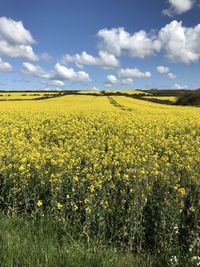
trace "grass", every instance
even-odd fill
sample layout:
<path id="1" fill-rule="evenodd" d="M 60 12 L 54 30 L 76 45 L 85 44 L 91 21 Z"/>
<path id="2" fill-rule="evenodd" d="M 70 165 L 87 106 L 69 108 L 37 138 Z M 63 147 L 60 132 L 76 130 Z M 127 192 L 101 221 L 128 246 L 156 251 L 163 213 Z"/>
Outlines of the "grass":
<path id="1" fill-rule="evenodd" d="M 10 217 L 0 214 L 0 267 L 162 267 L 174 266 L 181 267 L 193 267 L 197 266 L 186 259 L 182 259 L 181 262 L 173 262 L 164 255 L 157 257 L 152 255 L 136 254 L 127 249 L 123 250 L 111 244 L 106 244 L 97 238 L 93 240 L 84 237 L 84 233 L 78 235 L 79 232 L 74 229 L 74 226 L 67 225 L 62 222 L 54 222 L 48 218 L 41 217 L 31 218 L 15 216 Z"/>
<path id="2" fill-rule="evenodd" d="M 0 267 L 35 267 L 39 266 L 52 267 L 58 266 L 59 267 L 65 266 L 70 267 L 118 267 L 124 267 L 155 266 L 149 257 L 135 256 L 128 252 L 124 252 L 120 251 L 114 247 L 104 245 L 100 242 L 87 240 L 87 242 L 78 236 L 71 230 L 67 227 L 63 227 L 59 224 L 52 223 L 47 219 L 38 220 L 19 217 L 14 217 L 10 218 L 0 215 Z"/>

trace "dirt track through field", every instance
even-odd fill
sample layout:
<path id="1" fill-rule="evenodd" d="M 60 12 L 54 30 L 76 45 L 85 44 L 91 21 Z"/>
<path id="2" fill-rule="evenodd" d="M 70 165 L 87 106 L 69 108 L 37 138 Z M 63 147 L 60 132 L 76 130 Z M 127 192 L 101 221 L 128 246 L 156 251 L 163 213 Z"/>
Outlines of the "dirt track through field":
<path id="1" fill-rule="evenodd" d="M 123 105 L 119 104 L 116 100 L 109 96 L 107 97 L 110 103 L 110 104 L 119 109 L 125 111 L 131 112 L 134 110 L 131 108 L 129 108 Z"/>

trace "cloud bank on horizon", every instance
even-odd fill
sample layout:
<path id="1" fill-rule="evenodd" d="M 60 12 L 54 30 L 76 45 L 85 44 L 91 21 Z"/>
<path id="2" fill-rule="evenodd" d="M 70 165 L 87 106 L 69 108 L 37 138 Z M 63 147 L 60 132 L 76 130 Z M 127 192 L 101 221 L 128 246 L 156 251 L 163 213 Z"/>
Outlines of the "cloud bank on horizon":
<path id="1" fill-rule="evenodd" d="M 46 50 L 40 54 L 36 53 L 35 50 L 38 45 L 38 41 L 32 35 L 31 31 L 25 27 L 22 21 L 6 17 L 0 17 L 0 72 L 13 72 L 15 68 L 8 59 L 18 59 L 21 64 L 20 70 L 22 74 L 31 76 L 40 79 L 41 84 L 58 87 L 64 87 L 66 82 L 82 84 L 88 84 L 89 87 L 91 82 L 95 82 L 91 76 L 85 69 L 86 67 L 102 69 L 106 74 L 101 82 L 101 84 L 107 87 L 111 87 L 115 85 L 132 86 L 137 79 L 151 79 L 154 74 L 152 69 L 139 69 L 134 62 L 135 59 L 143 61 L 150 58 L 155 59 L 158 55 L 164 57 L 169 64 L 182 64 L 189 65 L 200 62 L 200 24 L 188 27 L 181 21 L 175 19 L 165 25 L 159 29 L 151 29 L 148 31 L 143 29 L 131 32 L 122 27 L 112 28 L 102 28 L 96 33 L 97 43 L 97 56 L 85 51 L 74 54 L 67 53 L 54 60 L 54 65 L 47 69 L 41 66 L 43 61 L 51 65 L 51 57 Z M 168 0 L 169 8 L 162 11 L 164 15 L 170 16 L 180 15 L 194 8 L 197 3 L 195 0 Z M 175 80 L 178 76 L 172 72 L 168 66 L 157 65 L 156 70 L 157 74 L 166 79 Z M 132 67 L 123 65 L 123 58 L 129 58 L 133 60 Z M 175 82 L 174 87 L 178 89 L 187 88 L 187 85 L 182 86 Z"/>

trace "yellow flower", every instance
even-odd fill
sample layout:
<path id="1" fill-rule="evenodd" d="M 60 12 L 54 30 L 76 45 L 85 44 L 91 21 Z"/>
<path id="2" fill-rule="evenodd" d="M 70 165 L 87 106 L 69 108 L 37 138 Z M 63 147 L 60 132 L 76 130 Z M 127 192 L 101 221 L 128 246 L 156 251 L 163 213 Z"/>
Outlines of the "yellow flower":
<path id="1" fill-rule="evenodd" d="M 89 190 L 92 194 L 95 190 L 94 185 L 90 185 L 89 188 Z"/>
<path id="2" fill-rule="evenodd" d="M 63 206 L 62 204 L 58 202 L 57 204 L 57 208 L 60 210 Z"/>
<path id="3" fill-rule="evenodd" d="M 19 168 L 19 171 L 24 171 L 25 169 L 25 168 L 22 164 Z"/>
<path id="4" fill-rule="evenodd" d="M 73 176 L 74 182 L 78 182 L 79 179 L 78 176 L 74 176 L 74 178 Z"/>
<path id="5" fill-rule="evenodd" d="M 88 206 L 85 210 L 87 214 L 90 214 L 91 212 L 91 210 Z"/>
<path id="6" fill-rule="evenodd" d="M 78 208 L 78 207 L 75 203 L 70 204 L 72 205 L 72 208 L 75 212 Z"/>
<path id="7" fill-rule="evenodd" d="M 185 188 L 180 188 L 177 190 L 179 194 L 183 197 L 186 195 L 186 191 Z"/>
<path id="8" fill-rule="evenodd" d="M 192 207 L 189 208 L 190 212 L 194 213 L 195 211 L 194 207 L 190 206 Z"/>
<path id="9" fill-rule="evenodd" d="M 41 207 L 43 204 L 42 200 L 38 200 L 37 205 L 39 207 Z"/>
<path id="10" fill-rule="evenodd" d="M 129 180 L 129 175 L 125 174 L 123 176 L 124 180 L 128 180 L 127 181 Z"/>

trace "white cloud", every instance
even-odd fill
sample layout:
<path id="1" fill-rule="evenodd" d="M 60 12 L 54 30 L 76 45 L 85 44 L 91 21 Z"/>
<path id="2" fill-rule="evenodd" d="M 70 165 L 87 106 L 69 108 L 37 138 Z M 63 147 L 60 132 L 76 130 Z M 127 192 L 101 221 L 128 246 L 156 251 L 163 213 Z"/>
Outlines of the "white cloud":
<path id="1" fill-rule="evenodd" d="M 108 75 L 106 78 L 106 83 L 113 84 L 117 84 L 119 82 L 117 78 L 113 75 Z"/>
<path id="2" fill-rule="evenodd" d="M 25 61 L 22 65 L 22 71 L 23 73 L 31 75 L 42 78 L 45 78 L 51 81 L 51 82 L 47 84 L 52 85 L 62 86 L 65 80 L 73 82 L 87 82 L 91 81 L 89 74 L 83 71 L 79 71 L 77 72 L 73 69 L 72 68 L 68 68 L 58 63 L 54 66 L 54 70 L 53 70 L 49 72 L 45 71 L 42 67 L 26 62 Z"/>
<path id="3" fill-rule="evenodd" d="M 133 79 L 129 78 L 124 79 L 120 80 L 115 77 L 117 76 L 112 75 L 108 75 L 106 78 L 106 82 L 104 84 L 105 86 L 110 87 L 113 85 L 131 85 L 133 83 Z"/>
<path id="4" fill-rule="evenodd" d="M 99 57 L 95 57 L 91 55 L 84 51 L 80 54 L 77 54 L 72 56 L 68 54 L 63 57 L 61 61 L 62 64 L 64 64 L 68 62 L 74 62 L 76 65 L 77 66 L 82 68 L 84 66 L 82 65 L 87 65 L 98 66 L 109 69 L 109 68 L 113 68 L 118 67 L 119 63 L 118 59 L 113 55 L 105 51 L 99 51 Z"/>
<path id="5" fill-rule="evenodd" d="M 44 69 L 39 66 L 31 64 L 32 63 L 25 62 L 23 63 L 22 64 L 22 71 L 23 73 L 35 76 L 44 78 L 48 78 L 50 77 L 49 73 L 44 70 Z"/>
<path id="6" fill-rule="evenodd" d="M 99 51 L 99 58 L 100 56 L 99 60 L 97 60 L 99 66 L 101 66 L 105 68 L 114 68 L 119 66 L 119 62 L 117 58 L 112 54 L 107 53 L 109 52 L 103 51 Z"/>
<path id="7" fill-rule="evenodd" d="M 187 89 L 190 88 L 186 85 L 183 85 L 175 84 L 174 87 L 176 89 Z"/>
<path id="8" fill-rule="evenodd" d="M 22 45 L 27 45 L 32 44 L 35 42 L 30 32 L 24 28 L 23 23 L 20 21 L 15 21 L 11 19 L 4 17 L 0 17 L 0 35 L 2 39 L 7 40 L 10 44 L 17 45 L 15 44 Z"/>
<path id="9" fill-rule="evenodd" d="M 176 15 L 180 15 L 190 10 L 194 6 L 195 2 L 194 0 L 168 0 L 169 4 L 170 5 L 168 9 L 164 9 L 163 12 L 163 14 L 171 17 L 172 16 L 178 14 Z"/>
<path id="10" fill-rule="evenodd" d="M 28 30 L 24 28 L 23 24 L 21 21 L 17 21 L 4 17 L 0 17 L 0 54 L 3 55 L 16 58 L 23 58 L 31 60 L 38 60 L 39 58 L 33 51 L 31 45 L 35 43 L 35 42 L 31 34 Z"/>
<path id="11" fill-rule="evenodd" d="M 176 75 L 172 73 L 169 73 L 167 74 L 168 78 L 172 79 L 176 79 Z"/>
<path id="12" fill-rule="evenodd" d="M 156 68 L 158 72 L 162 74 L 167 73 L 171 70 L 167 67 L 163 66 L 159 66 Z"/>
<path id="13" fill-rule="evenodd" d="M 175 20 L 170 23 L 160 30 L 158 38 L 159 38 L 162 44 L 162 48 L 166 51 L 166 56 L 173 62 L 179 62 L 188 64 L 193 62 L 197 62 L 200 58 L 200 45 L 199 47 L 200 39 L 200 24 L 199 24 L 193 28 L 187 28 L 182 25 L 182 22 L 178 22 Z"/>
<path id="14" fill-rule="evenodd" d="M 117 56 L 120 56 L 122 52 L 126 52 L 127 53 L 132 57 L 144 58 L 153 55 L 160 50 L 160 44 L 159 40 L 156 39 L 156 37 L 153 32 L 147 33 L 143 30 L 131 34 L 128 32 L 123 28 L 115 28 L 111 29 L 101 29 L 97 34 L 97 35 L 100 39 L 99 48 L 101 49 Z"/>
<path id="15" fill-rule="evenodd" d="M 171 73 L 169 68 L 164 66 L 158 66 L 157 69 L 158 72 L 162 74 L 167 74 L 167 77 L 170 79 L 175 79 L 176 77 L 176 75 L 172 73 Z"/>
<path id="16" fill-rule="evenodd" d="M 13 69 L 12 65 L 10 63 L 6 62 L 4 62 L 0 57 L 0 71 L 7 72 L 11 72 Z"/>
<path id="17" fill-rule="evenodd" d="M 129 85 L 133 84 L 133 79 L 131 78 L 125 78 L 127 79 L 122 79 L 121 82 L 122 85 Z"/>
<path id="18" fill-rule="evenodd" d="M 82 55 L 77 54 L 72 56 L 68 54 L 65 55 L 61 60 L 61 64 L 65 64 L 69 62 L 74 62 L 78 67 L 82 67 L 82 65 L 94 65 L 95 63 L 95 58 L 92 56 L 88 54 L 85 51 L 80 54 Z"/>
<path id="19" fill-rule="evenodd" d="M 54 68 L 55 71 L 53 75 L 52 74 L 52 79 L 61 80 L 67 80 L 73 82 L 90 82 L 91 80 L 88 73 L 84 72 L 85 71 L 81 71 L 75 72 L 73 68 L 68 68 L 64 66 L 59 63 L 57 63 Z"/>
<path id="20" fill-rule="evenodd" d="M 33 51 L 32 47 L 28 45 L 12 45 L 5 41 L 0 38 L 0 54 L 3 55 L 10 57 L 17 58 L 22 58 L 35 61 L 39 59 L 39 58 Z"/>
<path id="21" fill-rule="evenodd" d="M 157 34 L 153 31 L 146 33 L 145 31 L 141 31 L 133 33 L 129 33 L 122 28 L 112 29 L 103 29 L 98 32 L 98 35 L 100 39 L 99 47 L 108 53 L 113 54 L 119 56 L 125 51 L 129 56 L 133 57 L 144 58 L 148 56 L 152 56 L 162 50 L 163 50 L 166 57 L 172 62 L 176 63 L 178 62 L 188 64 L 199 61 L 200 59 L 200 23 L 194 27 L 187 27 L 183 26 L 182 22 L 174 20 L 160 29 Z"/>
<path id="22" fill-rule="evenodd" d="M 151 72 L 142 72 L 138 69 L 137 68 L 129 69 L 131 68 L 127 68 L 125 69 L 121 69 L 118 71 L 118 75 L 121 77 L 126 78 L 135 78 L 133 77 L 140 78 L 146 78 L 151 77 Z"/>

